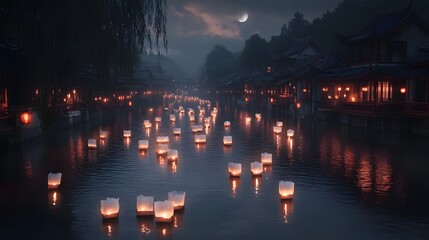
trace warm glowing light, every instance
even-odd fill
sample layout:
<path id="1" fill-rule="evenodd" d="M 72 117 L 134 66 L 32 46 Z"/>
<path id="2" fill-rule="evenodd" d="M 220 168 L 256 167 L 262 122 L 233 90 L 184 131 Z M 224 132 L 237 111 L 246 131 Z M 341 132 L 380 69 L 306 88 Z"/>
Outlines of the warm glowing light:
<path id="1" fill-rule="evenodd" d="M 195 135 L 195 143 L 197 144 L 202 143 L 206 143 L 206 135 L 202 134 L 197 134 L 199 135 Z"/>
<path id="2" fill-rule="evenodd" d="M 282 131 L 282 127 L 277 126 L 273 126 L 273 132 L 277 134 L 280 134 Z"/>
<path id="3" fill-rule="evenodd" d="M 294 182 L 288 181 L 280 181 L 279 184 L 279 194 L 281 199 L 291 199 L 293 198 L 294 190 Z"/>
<path id="4" fill-rule="evenodd" d="M 350 87 L 346 87 L 345 91 L 346 89 L 346 91 L 350 91 Z"/>
<path id="5" fill-rule="evenodd" d="M 169 137 L 167 136 L 157 136 L 156 138 L 156 142 L 159 143 L 168 143 L 169 141 Z"/>
<path id="6" fill-rule="evenodd" d="M 149 146 L 149 141 L 147 140 L 139 140 L 138 143 L 138 149 L 141 150 L 147 150 Z"/>
<path id="7" fill-rule="evenodd" d="M 305 88 L 303 88 L 303 92 L 306 93 L 307 93 L 307 89 Z"/>
<path id="8" fill-rule="evenodd" d="M 241 173 L 242 168 L 242 164 L 240 163 L 229 162 L 228 165 L 228 170 L 230 174 L 230 176 L 235 177 L 239 177 Z"/>
<path id="9" fill-rule="evenodd" d="M 25 125 L 29 124 L 30 122 L 31 124 L 31 119 L 32 117 L 30 113 L 26 112 L 25 112 L 20 115 L 21 123 L 23 123 Z"/>
<path id="10" fill-rule="evenodd" d="M 52 196 L 52 205 L 54 205 L 55 207 L 57 200 L 57 192 L 54 192 Z"/>
<path id="11" fill-rule="evenodd" d="M 252 162 L 251 165 L 251 170 L 252 174 L 256 176 L 261 175 L 262 175 L 263 169 L 263 163 L 261 162 Z"/>
<path id="12" fill-rule="evenodd" d="M 224 127 L 226 127 L 226 128 L 231 126 L 231 125 L 230 121 L 225 121 L 224 123 Z"/>
<path id="13" fill-rule="evenodd" d="M 171 122 L 175 122 L 176 120 L 176 116 L 174 114 L 170 114 L 170 120 Z"/>
<path id="14" fill-rule="evenodd" d="M 145 128 L 151 128 L 152 126 L 151 122 L 148 120 L 144 120 L 144 124 L 143 122 Z"/>
<path id="15" fill-rule="evenodd" d="M 131 136 L 131 130 L 124 130 L 123 133 L 123 137 L 128 138 L 132 137 Z"/>
<path id="16" fill-rule="evenodd" d="M 191 129 L 193 133 L 199 132 L 202 132 L 203 130 L 203 126 L 201 125 L 193 125 L 192 124 Z"/>
<path id="17" fill-rule="evenodd" d="M 223 142 L 225 146 L 231 146 L 232 144 L 232 136 L 224 136 L 223 138 Z"/>
<path id="18" fill-rule="evenodd" d="M 153 108 L 149 108 L 149 112 L 153 112 Z"/>
<path id="19" fill-rule="evenodd" d="M 95 149 L 97 148 L 97 144 L 96 139 L 88 139 L 88 148 L 91 149 Z"/>
<path id="20" fill-rule="evenodd" d="M 154 203 L 154 207 L 155 221 L 158 222 L 171 222 L 174 214 L 174 206 L 173 202 L 167 200 L 165 201 L 157 201 Z"/>
<path id="21" fill-rule="evenodd" d="M 107 132 L 102 130 L 100 130 L 100 136 L 98 136 L 102 139 L 108 138 L 107 137 Z"/>
<path id="22" fill-rule="evenodd" d="M 368 87 L 362 87 L 362 91 L 365 92 L 369 91 L 368 90 Z"/>
<path id="23" fill-rule="evenodd" d="M 301 108 L 301 103 L 299 102 L 296 103 L 296 108 L 299 109 Z"/>
<path id="24" fill-rule="evenodd" d="M 162 155 L 166 154 L 168 150 L 168 146 L 165 144 L 158 144 L 156 150 L 156 151 L 158 155 Z"/>
<path id="25" fill-rule="evenodd" d="M 406 88 L 402 87 L 401 89 L 400 87 L 400 93 L 405 94 L 406 92 Z"/>
<path id="26" fill-rule="evenodd" d="M 173 134 L 177 136 L 181 134 L 181 128 L 173 128 Z"/>
<path id="27" fill-rule="evenodd" d="M 59 187 L 61 183 L 61 181 L 62 173 L 58 172 L 60 173 L 49 173 L 48 176 L 48 189 L 55 189 Z"/>
<path id="28" fill-rule="evenodd" d="M 289 137 L 293 137 L 294 135 L 294 130 L 290 129 L 288 129 L 287 132 L 287 136 Z"/>
<path id="29" fill-rule="evenodd" d="M 343 89 L 340 87 L 338 87 L 337 90 L 340 91 Z"/>
<path id="30" fill-rule="evenodd" d="M 161 122 L 161 117 L 155 117 L 155 122 Z"/>
<path id="31" fill-rule="evenodd" d="M 106 198 L 106 200 L 101 200 L 101 208 L 100 210 L 103 217 L 104 218 L 117 218 L 119 214 L 120 205 L 119 204 L 119 198 Z"/>
<path id="32" fill-rule="evenodd" d="M 276 124 L 276 126 L 281 127 L 283 127 L 283 122 L 281 121 L 277 121 Z"/>
<path id="33" fill-rule="evenodd" d="M 148 196 L 138 195 L 137 198 L 136 210 L 138 216 L 142 216 L 153 215 L 154 211 L 153 212 L 154 197 L 152 196 Z"/>
<path id="34" fill-rule="evenodd" d="M 261 161 L 263 164 L 264 165 L 272 165 L 272 154 L 270 153 L 263 152 L 265 153 L 261 153 Z"/>
<path id="35" fill-rule="evenodd" d="M 172 161 L 176 161 L 178 158 L 178 150 L 174 149 L 168 149 L 167 152 L 167 156 L 168 160 Z"/>
<path id="36" fill-rule="evenodd" d="M 262 116 L 261 113 L 255 113 L 255 117 L 258 121 L 261 120 Z"/>
<path id="37" fill-rule="evenodd" d="M 174 210 L 180 210 L 184 208 L 185 204 L 185 198 L 186 192 L 172 191 L 170 192 L 168 192 L 168 200 L 172 202 L 174 206 Z"/>
<path id="38" fill-rule="evenodd" d="M 356 102 L 356 98 L 355 97 L 351 97 L 351 101 L 354 102 Z"/>
<path id="39" fill-rule="evenodd" d="M 322 89 L 323 92 L 328 92 L 328 88 L 325 87 L 323 88 Z"/>
<path id="40" fill-rule="evenodd" d="M 128 107 L 129 105 L 131 108 L 132 104 L 132 101 L 129 101 L 128 103 Z"/>

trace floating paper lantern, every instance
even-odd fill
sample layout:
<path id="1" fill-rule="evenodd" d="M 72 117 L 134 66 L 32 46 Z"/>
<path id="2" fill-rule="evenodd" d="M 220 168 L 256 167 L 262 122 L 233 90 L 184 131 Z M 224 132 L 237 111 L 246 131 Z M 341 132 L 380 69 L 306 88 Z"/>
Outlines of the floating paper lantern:
<path id="1" fill-rule="evenodd" d="M 156 151 L 158 155 L 163 155 L 167 153 L 168 147 L 166 144 L 161 144 L 157 145 Z"/>
<path id="2" fill-rule="evenodd" d="M 170 120 L 171 122 L 175 122 L 176 120 L 176 116 L 174 114 L 170 114 Z"/>
<path id="3" fill-rule="evenodd" d="M 261 175 L 262 175 L 263 169 L 263 163 L 261 162 L 252 162 L 251 165 L 251 170 L 252 174 L 256 176 Z"/>
<path id="4" fill-rule="evenodd" d="M 261 119 L 261 113 L 255 113 L 255 117 L 259 120 Z"/>
<path id="5" fill-rule="evenodd" d="M 174 206 L 173 202 L 167 200 L 165 201 L 157 201 L 154 203 L 154 207 L 155 221 L 158 222 L 171 222 L 174 214 Z"/>
<path id="6" fill-rule="evenodd" d="M 209 117 L 205 117 L 204 120 L 206 123 L 210 123 L 211 119 L 210 115 Z"/>
<path id="7" fill-rule="evenodd" d="M 230 127 L 231 125 L 230 121 L 225 121 L 224 123 L 224 127 Z"/>
<path id="8" fill-rule="evenodd" d="M 294 182 L 288 181 L 280 181 L 279 184 L 279 194 L 281 199 L 291 199 L 293 198 L 294 190 Z"/>
<path id="9" fill-rule="evenodd" d="M 138 149 L 141 150 L 147 150 L 149 146 L 149 141 L 147 140 L 139 140 L 138 145 Z"/>
<path id="10" fill-rule="evenodd" d="M 138 196 L 137 197 L 137 201 L 136 208 L 138 217 L 139 216 L 144 216 L 153 215 L 154 211 L 153 212 L 154 198 L 153 196 L 146 196 L 140 195 Z"/>
<path id="11" fill-rule="evenodd" d="M 161 117 L 155 117 L 155 122 L 161 122 Z"/>
<path id="12" fill-rule="evenodd" d="M 195 122 L 195 116 L 193 115 L 189 117 L 190 122 Z"/>
<path id="13" fill-rule="evenodd" d="M 202 143 L 206 143 L 206 135 L 200 134 L 199 135 L 195 135 L 195 143 L 197 144 Z"/>
<path id="14" fill-rule="evenodd" d="M 216 117 L 217 116 L 217 112 L 212 111 L 211 114 L 212 117 Z"/>
<path id="15" fill-rule="evenodd" d="M 230 174 L 230 176 L 235 177 L 239 177 L 241 173 L 242 165 L 243 164 L 239 163 L 229 162 L 228 165 L 228 170 Z"/>
<path id="16" fill-rule="evenodd" d="M 103 217 L 104 218 L 108 219 L 109 218 L 117 218 L 119 214 L 120 205 L 119 204 L 119 198 L 106 198 L 106 200 L 101 200 L 101 213 Z"/>
<path id="17" fill-rule="evenodd" d="M 176 135 L 180 135 L 181 133 L 181 128 L 173 128 L 173 134 Z"/>
<path id="18" fill-rule="evenodd" d="M 185 111 L 185 110 L 181 105 L 179 108 L 179 112 L 182 113 L 186 112 Z"/>
<path id="19" fill-rule="evenodd" d="M 223 142 L 225 146 L 231 146 L 232 144 L 232 136 L 224 136 L 223 138 Z"/>
<path id="20" fill-rule="evenodd" d="M 130 138 L 131 136 L 131 130 L 124 130 L 123 132 L 123 136 L 126 138 Z"/>
<path id="21" fill-rule="evenodd" d="M 165 107 L 164 110 L 167 111 L 170 109 L 167 107 Z"/>
<path id="22" fill-rule="evenodd" d="M 100 138 L 103 139 L 107 138 L 107 132 L 105 131 L 100 131 Z"/>
<path id="23" fill-rule="evenodd" d="M 88 139 L 88 148 L 91 149 L 95 149 L 97 148 L 97 144 L 96 139 Z"/>
<path id="24" fill-rule="evenodd" d="M 168 143 L 169 141 L 169 137 L 167 136 L 157 136 L 156 141 L 158 143 Z"/>
<path id="25" fill-rule="evenodd" d="M 200 132 L 204 131 L 203 130 L 203 126 L 201 125 L 192 125 L 191 128 L 193 133 Z"/>
<path id="26" fill-rule="evenodd" d="M 277 134 L 280 134 L 282 131 L 282 127 L 278 126 L 273 126 L 273 132 Z"/>
<path id="27" fill-rule="evenodd" d="M 250 123 L 251 121 L 251 117 L 246 117 L 245 119 L 247 123 Z"/>
<path id="28" fill-rule="evenodd" d="M 281 127 L 283 127 L 283 122 L 281 121 L 277 121 L 276 124 L 276 126 Z"/>
<path id="29" fill-rule="evenodd" d="M 272 154 L 264 152 L 265 153 L 261 153 L 261 161 L 263 164 L 264 165 L 272 165 Z"/>
<path id="30" fill-rule="evenodd" d="M 180 210 L 184 208 L 185 204 L 185 198 L 186 192 L 172 191 L 173 192 L 168 192 L 168 200 L 172 202 L 175 210 Z"/>
<path id="31" fill-rule="evenodd" d="M 144 120 L 144 127 L 147 128 L 151 128 L 152 125 L 149 120 Z"/>
<path id="32" fill-rule="evenodd" d="M 48 189 L 54 189 L 58 188 L 61 183 L 61 181 L 62 173 L 49 173 L 48 176 Z"/>
<path id="33" fill-rule="evenodd" d="M 294 135 L 294 130 L 290 129 L 288 129 L 287 132 L 287 136 L 289 137 L 293 137 Z"/>
<path id="34" fill-rule="evenodd" d="M 172 161 L 174 161 L 178 159 L 178 150 L 174 149 L 168 149 L 167 152 L 167 158 Z"/>
<path id="35" fill-rule="evenodd" d="M 149 112 L 153 112 L 153 108 L 149 108 Z"/>

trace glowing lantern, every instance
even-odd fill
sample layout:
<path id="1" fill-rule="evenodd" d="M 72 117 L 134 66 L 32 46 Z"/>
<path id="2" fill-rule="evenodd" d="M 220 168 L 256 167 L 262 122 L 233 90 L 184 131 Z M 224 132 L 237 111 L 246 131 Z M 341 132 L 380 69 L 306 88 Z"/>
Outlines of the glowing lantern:
<path id="1" fill-rule="evenodd" d="M 405 94 L 406 92 L 406 88 L 402 87 L 401 89 L 400 87 L 400 93 Z"/>
<path id="2" fill-rule="evenodd" d="M 31 124 L 31 119 L 32 117 L 30 113 L 26 112 L 22 113 L 20 116 L 21 122 L 25 125 L 29 124 L 30 122 Z"/>
<path id="3" fill-rule="evenodd" d="M 288 181 L 280 181 L 279 184 L 279 194 L 281 199 L 291 199 L 293 198 L 294 190 L 294 182 Z"/>
<path id="4" fill-rule="evenodd" d="M 126 138 L 130 138 L 131 136 L 131 130 L 124 130 L 123 132 L 123 136 Z"/>
<path id="5" fill-rule="evenodd" d="M 256 116 L 257 120 L 260 120 L 261 118 L 261 113 L 255 113 L 255 118 Z"/>
<path id="6" fill-rule="evenodd" d="M 149 120 L 144 120 L 144 127 L 147 128 L 151 128 L 152 125 Z"/>
<path id="7" fill-rule="evenodd" d="M 276 124 L 276 126 L 283 127 L 283 122 L 281 121 L 277 121 Z"/>
<path id="8" fill-rule="evenodd" d="M 195 117 L 196 116 L 193 115 L 189 116 L 190 123 L 191 122 L 195 122 Z"/>
<path id="9" fill-rule="evenodd" d="M 241 173 L 242 168 L 242 164 L 240 163 L 229 162 L 228 165 L 228 170 L 230 174 L 230 176 L 235 177 L 239 177 Z"/>
<path id="10" fill-rule="evenodd" d="M 167 111 L 170 109 L 167 107 L 165 107 L 164 110 Z"/>
<path id="11" fill-rule="evenodd" d="M 97 148 L 97 144 L 96 139 L 88 139 L 88 148 L 92 149 L 96 149 Z"/>
<path id="12" fill-rule="evenodd" d="M 161 122 L 161 117 L 155 117 L 155 122 Z"/>
<path id="13" fill-rule="evenodd" d="M 153 212 L 154 197 L 152 196 L 146 196 L 141 195 L 137 196 L 137 205 L 136 203 L 137 216 L 144 216 L 153 215 L 154 211 Z"/>
<path id="14" fill-rule="evenodd" d="M 173 128 L 173 134 L 176 135 L 180 135 L 181 133 L 181 128 Z"/>
<path id="15" fill-rule="evenodd" d="M 280 134 L 282 131 L 282 127 L 277 126 L 273 126 L 273 132 L 277 134 Z"/>
<path id="16" fill-rule="evenodd" d="M 171 122 L 175 122 L 176 120 L 176 116 L 174 114 L 170 114 L 170 120 Z"/>
<path id="17" fill-rule="evenodd" d="M 49 173 L 48 176 L 48 189 L 54 189 L 58 188 L 61 183 L 61 181 L 62 173 Z"/>
<path id="18" fill-rule="evenodd" d="M 202 143 L 206 143 L 206 135 L 200 134 L 196 135 L 195 136 L 195 143 L 197 144 Z"/>
<path id="19" fill-rule="evenodd" d="M 154 207 L 155 221 L 158 222 L 171 222 L 174 214 L 174 206 L 173 202 L 167 200 L 165 201 L 157 201 L 154 203 Z"/>
<path id="20" fill-rule="evenodd" d="M 185 111 L 183 107 L 181 105 L 179 108 L 179 112 L 182 113 L 186 112 Z"/>
<path id="21" fill-rule="evenodd" d="M 265 153 L 261 153 L 261 161 L 263 164 L 264 165 L 272 165 L 272 154 L 264 152 Z"/>
<path id="22" fill-rule="evenodd" d="M 251 117 L 247 117 L 245 118 L 246 122 L 246 123 L 250 123 L 251 121 Z"/>
<path id="23" fill-rule="evenodd" d="M 287 136 L 289 137 L 293 137 L 294 135 L 294 130 L 290 129 L 288 129 L 287 132 Z"/>
<path id="24" fill-rule="evenodd" d="M 211 123 L 206 121 L 204 124 L 205 127 L 207 128 L 211 126 L 210 124 Z"/>
<path id="25" fill-rule="evenodd" d="M 224 123 L 224 127 L 230 127 L 231 125 L 230 121 L 225 121 Z"/>
<path id="26" fill-rule="evenodd" d="M 131 108 L 132 105 L 132 101 L 129 101 L 128 104 Z"/>
<path id="27" fill-rule="evenodd" d="M 147 150 L 149 146 L 149 141 L 147 140 L 139 140 L 138 143 L 138 149 L 141 150 Z"/>
<path id="28" fill-rule="evenodd" d="M 167 152 L 167 158 L 172 161 L 174 161 L 178 159 L 178 150 L 174 149 L 168 149 Z"/>
<path id="29" fill-rule="evenodd" d="M 149 108 L 149 112 L 153 112 L 153 108 Z"/>
<path id="30" fill-rule="evenodd" d="M 101 213 L 103 217 L 104 218 L 108 219 L 109 218 L 117 218 L 119 214 L 120 205 L 119 204 L 119 198 L 106 198 L 106 200 L 101 200 Z"/>
<path id="31" fill-rule="evenodd" d="M 167 153 L 168 147 L 166 144 L 161 144 L 157 145 L 156 151 L 158 155 L 163 155 Z"/>
<path id="32" fill-rule="evenodd" d="M 201 125 L 192 125 L 191 128 L 193 133 L 200 132 L 204 131 L 203 130 L 203 126 Z"/>
<path id="33" fill-rule="evenodd" d="M 100 138 L 103 139 L 107 138 L 107 132 L 105 131 L 100 131 Z"/>
<path id="34" fill-rule="evenodd" d="M 157 136 L 156 141 L 158 143 L 168 143 L 169 141 L 169 137 L 167 136 Z"/>
<path id="35" fill-rule="evenodd" d="M 252 162 L 251 165 L 251 170 L 252 174 L 256 176 L 258 175 L 262 175 L 263 169 L 263 163 L 261 162 Z"/>
<path id="36" fill-rule="evenodd" d="M 232 136 L 224 136 L 223 138 L 223 142 L 225 146 L 231 146 L 232 144 Z"/>
<path id="37" fill-rule="evenodd" d="M 185 198 L 186 192 L 172 191 L 170 192 L 168 192 L 168 200 L 172 202 L 174 206 L 174 210 L 180 210 L 184 208 L 185 204 Z"/>

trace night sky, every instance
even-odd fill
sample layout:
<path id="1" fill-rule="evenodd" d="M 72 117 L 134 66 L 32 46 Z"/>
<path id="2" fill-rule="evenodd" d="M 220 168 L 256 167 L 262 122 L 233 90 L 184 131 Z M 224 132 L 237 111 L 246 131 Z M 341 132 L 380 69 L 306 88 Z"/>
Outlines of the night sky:
<path id="1" fill-rule="evenodd" d="M 177 62 L 185 72 L 192 75 L 196 74 L 198 68 L 204 64 L 205 57 L 215 44 L 223 45 L 233 52 L 241 51 L 244 46 L 244 41 L 252 35 L 256 33 L 262 37 L 269 41 L 272 35 L 278 35 L 282 25 L 292 19 L 295 12 L 300 11 L 307 20 L 311 21 L 315 18 L 320 16 L 328 10 L 333 10 L 342 0 L 246 0 L 168 0 L 167 35 L 169 43 L 168 48 L 168 56 Z M 243 23 L 237 22 L 237 14 L 244 10 L 249 13 L 249 17 L 247 21 Z"/>

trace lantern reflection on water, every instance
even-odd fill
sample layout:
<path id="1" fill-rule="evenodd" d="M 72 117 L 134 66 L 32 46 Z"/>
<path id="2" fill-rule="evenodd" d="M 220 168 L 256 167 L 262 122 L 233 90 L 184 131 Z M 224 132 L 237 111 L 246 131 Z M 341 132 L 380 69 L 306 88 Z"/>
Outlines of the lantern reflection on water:
<path id="1" fill-rule="evenodd" d="M 256 176 L 261 175 L 262 175 L 263 169 L 263 163 L 261 162 L 252 162 L 251 165 L 251 170 L 252 174 Z"/>
<path id="2" fill-rule="evenodd" d="M 223 142 L 225 146 L 231 146 L 232 144 L 232 136 L 224 136 L 223 138 Z"/>
<path id="3" fill-rule="evenodd" d="M 131 136 L 131 130 L 124 130 L 123 132 L 123 136 L 126 138 L 130 138 Z"/>
<path id="4" fill-rule="evenodd" d="M 180 210 L 184 208 L 185 204 L 185 198 L 186 192 L 172 191 L 170 192 L 168 192 L 168 200 L 172 202 L 175 210 Z"/>
<path id="5" fill-rule="evenodd" d="M 96 139 L 88 139 L 88 148 L 91 149 L 95 149 L 97 148 L 97 144 Z"/>
<path id="6" fill-rule="evenodd" d="M 278 126 L 273 126 L 273 132 L 277 134 L 280 134 L 282 131 L 282 127 Z"/>
<path id="7" fill-rule="evenodd" d="M 228 170 L 230 174 L 230 176 L 235 177 L 239 177 L 241 173 L 242 168 L 242 164 L 240 163 L 229 162 L 228 165 Z"/>
<path id="8" fill-rule="evenodd" d="M 173 161 L 177 160 L 178 158 L 178 150 L 174 149 L 168 149 L 167 152 L 167 156 L 168 160 Z"/>
<path id="9" fill-rule="evenodd" d="M 261 153 L 261 161 L 263 164 L 264 165 L 272 165 L 272 154 L 264 152 L 265 153 Z"/>
<path id="10" fill-rule="evenodd" d="M 206 135 L 200 134 L 196 135 L 195 136 L 195 142 L 196 144 L 201 143 L 206 143 Z"/>
<path id="11" fill-rule="evenodd" d="M 173 202 L 167 200 L 165 201 L 157 201 L 154 203 L 154 207 L 155 221 L 158 222 L 171 222 L 174 214 L 174 206 Z"/>
<path id="12" fill-rule="evenodd" d="M 138 145 L 139 150 L 147 150 L 149 146 L 149 141 L 147 140 L 139 140 Z"/>
<path id="13" fill-rule="evenodd" d="M 119 198 L 106 198 L 106 200 L 101 200 L 101 213 L 104 219 L 112 218 L 117 218 L 118 216 L 120 207 L 119 202 Z"/>
<path id="14" fill-rule="evenodd" d="M 280 181 L 279 184 L 279 194 L 281 199 L 291 199 L 293 198 L 294 190 L 294 182 L 288 181 Z"/>
<path id="15" fill-rule="evenodd" d="M 58 172 L 60 173 L 49 173 L 48 176 L 48 189 L 54 189 L 58 188 L 61 183 L 61 181 L 62 173 Z"/>
<path id="16" fill-rule="evenodd" d="M 148 196 L 138 195 L 137 198 L 137 202 L 136 206 L 137 214 L 138 216 L 142 216 L 153 215 L 154 210 L 153 212 L 154 197 L 152 196 Z"/>

